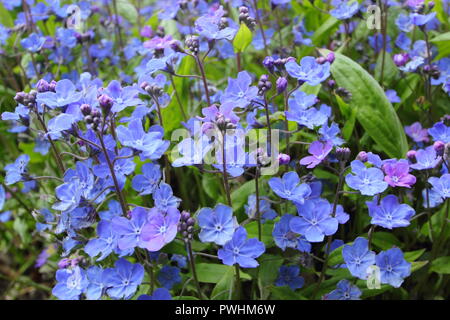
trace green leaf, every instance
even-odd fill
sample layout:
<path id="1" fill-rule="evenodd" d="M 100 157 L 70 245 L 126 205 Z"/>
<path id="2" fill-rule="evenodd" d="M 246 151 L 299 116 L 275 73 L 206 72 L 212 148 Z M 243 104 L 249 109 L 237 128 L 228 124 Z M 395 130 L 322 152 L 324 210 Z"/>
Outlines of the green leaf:
<path id="1" fill-rule="evenodd" d="M 438 60 L 444 57 L 446 57 L 450 55 L 450 32 L 448 32 L 439 35 L 429 41 L 433 42 L 438 48 L 439 55 L 433 60 Z"/>
<path id="2" fill-rule="evenodd" d="M 259 268 L 258 279 L 258 285 L 260 289 L 261 293 L 261 299 L 267 299 L 271 291 L 273 294 L 273 289 L 269 291 L 268 289 L 272 286 L 278 276 L 278 270 L 283 263 L 283 258 L 272 255 L 264 255 L 261 259 Z"/>
<path id="3" fill-rule="evenodd" d="M 117 2 L 117 8 L 119 15 L 120 15 L 124 17 L 129 21 L 137 21 L 138 17 L 138 13 L 135 6 L 128 0 L 116 0 Z"/>
<path id="4" fill-rule="evenodd" d="M 389 84 L 393 81 L 399 72 L 397 67 L 394 62 L 391 56 L 387 51 L 385 54 L 384 62 L 383 77 L 383 83 L 388 85 Z M 380 82 L 381 76 L 381 72 L 383 64 L 383 56 L 382 51 L 381 51 L 378 56 L 375 69 L 375 79 Z"/>
<path id="5" fill-rule="evenodd" d="M 349 105 L 357 110 L 357 119 L 362 126 L 371 137 L 389 157 L 399 158 L 404 157 L 408 149 L 406 137 L 401 123 L 393 107 L 386 97 L 384 91 L 375 79 L 365 70 L 358 64 L 349 58 L 339 53 L 335 53 L 336 58 L 331 67 L 331 72 L 338 85 L 347 89 L 352 93 L 352 98 Z M 319 49 L 322 55 L 325 56 L 331 51 L 324 49 Z"/>
<path id="6" fill-rule="evenodd" d="M 4 5 L 1 2 L 0 5 L 0 18 L 1 24 L 5 26 L 6 27 L 10 28 L 14 27 L 14 20 L 13 20 L 9 11 L 5 9 Z"/>
<path id="7" fill-rule="evenodd" d="M 286 286 L 281 286 L 283 287 L 273 287 L 271 290 L 271 299 L 276 300 L 304 300 L 305 298 L 300 295 L 300 294 L 293 291 L 290 287 Z"/>
<path id="8" fill-rule="evenodd" d="M 199 282 L 208 283 L 218 283 L 227 272 L 229 271 L 230 267 L 226 265 L 219 264 L 205 263 L 196 263 L 196 269 L 198 277 Z M 241 271 L 239 276 L 243 279 L 251 280 L 251 277 L 249 275 Z"/>
<path id="9" fill-rule="evenodd" d="M 249 46 L 252 41 L 253 36 L 252 33 L 245 23 L 241 23 L 240 27 L 233 41 L 233 46 L 236 53 L 241 53 Z"/>
<path id="10" fill-rule="evenodd" d="M 262 236 L 262 242 L 267 246 L 265 247 L 269 247 L 273 246 L 274 241 L 273 240 L 272 232 L 274 224 L 274 222 L 272 221 L 266 221 L 262 226 L 261 234 Z M 253 221 L 244 226 L 247 231 L 248 233 L 248 238 L 258 238 L 258 225 L 256 221 Z"/>
<path id="11" fill-rule="evenodd" d="M 441 274 L 450 274 L 450 256 L 446 256 L 444 257 L 440 257 L 435 260 L 431 263 L 430 270 L 431 272 L 435 272 Z"/>
<path id="12" fill-rule="evenodd" d="M 400 247 L 401 245 L 400 241 L 391 233 L 387 232 L 375 232 L 372 237 L 372 241 L 373 245 L 383 250 L 387 250 L 393 247 L 393 246 L 397 246 Z"/>
<path id="13" fill-rule="evenodd" d="M 417 250 L 408 252 L 405 252 L 404 257 L 406 261 L 412 262 L 418 259 L 426 250 L 427 249 L 421 249 Z"/>
<path id="14" fill-rule="evenodd" d="M 235 272 L 233 266 L 227 266 L 227 271 L 224 273 L 222 275 L 216 286 L 214 288 L 211 294 L 210 299 L 213 300 L 225 300 L 231 298 L 232 298 L 234 286 L 234 276 Z"/>
<path id="15" fill-rule="evenodd" d="M 255 182 L 256 181 L 252 180 L 245 183 L 239 187 L 239 188 L 232 192 L 231 197 L 234 212 L 235 211 L 237 211 L 244 206 L 248 199 L 249 195 L 255 193 Z"/>

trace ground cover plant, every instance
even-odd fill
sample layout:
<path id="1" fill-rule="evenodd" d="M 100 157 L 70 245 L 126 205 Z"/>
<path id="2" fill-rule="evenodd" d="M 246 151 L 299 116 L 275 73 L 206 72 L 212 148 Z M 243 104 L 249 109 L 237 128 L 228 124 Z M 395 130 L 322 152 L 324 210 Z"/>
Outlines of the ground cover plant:
<path id="1" fill-rule="evenodd" d="M 0 299 L 137 299 L 141 300 L 196 299 L 306 300 L 407 299 L 447 299 L 450 294 L 449 214 L 450 210 L 450 2 L 413 0 L 348 1 L 344 0 L 245 0 L 214 1 L 197 0 L 0 0 L 0 183 Z"/>

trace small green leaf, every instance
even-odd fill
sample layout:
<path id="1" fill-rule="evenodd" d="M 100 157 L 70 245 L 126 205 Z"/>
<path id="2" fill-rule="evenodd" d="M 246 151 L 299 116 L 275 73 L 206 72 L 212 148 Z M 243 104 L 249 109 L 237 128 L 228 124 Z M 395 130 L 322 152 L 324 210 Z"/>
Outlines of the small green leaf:
<path id="1" fill-rule="evenodd" d="M 435 260 L 431 263 L 430 271 L 433 272 L 435 272 L 441 274 L 450 274 L 450 256 L 446 256 L 444 257 L 440 257 Z"/>
<path id="2" fill-rule="evenodd" d="M 252 41 L 253 36 L 252 33 L 245 23 L 241 23 L 240 27 L 233 41 L 233 46 L 235 50 L 236 53 L 241 53 L 249 46 Z"/>
<path id="3" fill-rule="evenodd" d="M 195 265 L 198 276 L 199 282 L 208 283 L 218 283 L 222 278 L 228 271 L 230 267 L 226 265 L 219 264 L 205 263 L 199 263 Z M 251 277 L 249 275 L 241 271 L 239 276 L 243 279 L 251 280 Z"/>
<path id="4" fill-rule="evenodd" d="M 239 188 L 232 192 L 231 197 L 234 212 L 235 211 L 237 211 L 244 206 L 248 199 L 249 195 L 255 193 L 255 181 L 252 180 L 245 183 L 239 187 Z"/>

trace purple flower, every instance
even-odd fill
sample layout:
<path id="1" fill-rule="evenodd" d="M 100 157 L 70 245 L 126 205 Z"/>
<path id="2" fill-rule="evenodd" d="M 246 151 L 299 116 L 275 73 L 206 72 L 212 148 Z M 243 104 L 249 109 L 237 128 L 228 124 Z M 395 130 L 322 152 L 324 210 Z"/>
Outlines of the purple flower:
<path id="1" fill-rule="evenodd" d="M 147 134 L 143 129 L 142 122 L 140 119 L 134 119 L 130 121 L 128 128 L 124 126 L 119 126 L 116 130 L 119 141 L 125 146 L 129 147 L 142 152 L 141 156 L 141 160 L 149 159 L 152 160 L 158 160 L 167 149 L 170 143 L 169 141 L 163 140 L 163 132 L 162 128 L 158 126 L 152 126 Z"/>
<path id="2" fill-rule="evenodd" d="M 234 107 L 236 106 L 234 102 L 226 102 L 221 104 L 219 108 L 214 104 L 208 107 L 202 109 L 202 113 L 204 117 L 200 119 L 204 122 L 203 131 L 208 131 L 206 130 L 212 128 L 211 124 L 216 124 L 221 121 L 223 122 L 237 124 L 240 119 L 233 111 Z"/>
<path id="3" fill-rule="evenodd" d="M 142 167 L 143 175 L 137 175 L 133 178 L 132 183 L 132 188 L 140 193 L 138 195 L 145 195 L 152 194 L 156 189 L 161 179 L 161 170 L 158 164 L 149 163 L 145 163 Z"/>
<path id="4" fill-rule="evenodd" d="M 372 218 L 371 223 L 389 229 L 400 227 L 405 227 L 409 225 L 411 217 L 416 213 L 413 208 L 406 204 L 399 204 L 398 198 L 394 195 L 388 195 L 383 198 L 378 205 L 378 198 L 376 197 L 370 202 L 366 202 L 369 210 L 369 214 Z"/>
<path id="5" fill-rule="evenodd" d="M 69 79 L 64 79 L 57 82 L 55 88 L 55 92 L 50 91 L 38 93 L 36 97 L 36 101 L 40 104 L 45 104 L 47 107 L 52 108 L 63 107 L 70 104 L 77 102 L 82 98 L 82 94 L 80 92 L 76 92 L 76 87 Z"/>
<path id="6" fill-rule="evenodd" d="M 122 258 L 117 260 L 115 264 L 115 268 L 111 268 L 105 269 L 103 273 L 103 277 L 106 289 L 106 293 L 113 299 L 128 299 L 132 297 L 141 283 L 144 277 L 144 269 L 142 265 L 138 264 L 133 264 Z"/>
<path id="7" fill-rule="evenodd" d="M 301 59 L 300 65 L 293 60 L 288 61 L 285 65 L 286 70 L 290 76 L 299 80 L 307 83 L 312 86 L 315 86 L 327 79 L 330 75 L 330 63 L 326 62 L 322 64 L 317 63 L 314 57 L 307 56 Z"/>
<path id="8" fill-rule="evenodd" d="M 293 248 L 298 250 L 302 252 L 311 252 L 311 244 L 303 237 L 305 236 L 300 236 L 295 233 L 291 231 L 290 224 L 291 219 L 295 217 L 290 214 L 284 214 L 277 223 L 275 223 L 272 235 L 274 239 L 276 245 L 282 249 L 283 251 L 287 248 Z"/>
<path id="9" fill-rule="evenodd" d="M 411 271 L 411 263 L 407 262 L 404 258 L 403 253 L 399 248 L 393 248 L 386 251 L 379 253 L 376 257 L 376 264 L 380 269 L 381 283 L 389 284 L 396 288 L 400 287 L 403 282 L 404 278 L 410 275 Z"/>
<path id="10" fill-rule="evenodd" d="M 432 191 L 436 193 L 442 198 L 447 199 L 445 198 L 450 198 L 450 174 L 446 173 L 447 174 L 443 174 L 440 178 L 435 177 L 431 177 L 427 180 L 432 186 Z"/>
<path id="11" fill-rule="evenodd" d="M 300 160 L 300 164 L 303 165 L 307 165 L 307 168 L 314 168 L 324 160 L 333 148 L 333 143 L 330 141 L 323 142 L 323 143 L 319 141 L 313 141 L 309 147 L 308 152 L 312 155 L 303 158 Z"/>
<path id="12" fill-rule="evenodd" d="M 439 164 L 442 158 L 442 157 L 437 155 L 436 151 L 433 146 L 430 146 L 424 149 L 417 150 L 416 153 L 415 157 L 417 162 L 411 165 L 410 167 L 417 170 L 433 169 L 434 168 Z"/>
<path id="13" fill-rule="evenodd" d="M 353 174 L 348 174 L 345 178 L 346 182 L 350 188 L 360 191 L 362 195 L 367 195 L 372 196 L 378 193 L 382 192 L 387 188 L 388 184 L 384 180 L 384 174 L 380 169 L 376 168 L 367 168 L 362 162 L 358 160 L 351 161 L 351 166 Z"/>
<path id="14" fill-rule="evenodd" d="M 295 217 L 290 220 L 290 229 L 294 232 L 304 235 L 307 241 L 314 242 L 319 242 L 323 241 L 325 235 L 328 236 L 334 234 L 338 228 L 338 220 L 334 217 L 331 216 L 331 206 L 329 202 L 325 200 L 321 200 L 317 201 L 308 201 L 301 205 L 297 205 L 300 217 Z"/>
<path id="15" fill-rule="evenodd" d="M 290 200 L 296 203 L 303 204 L 305 200 L 311 193 L 311 188 L 306 184 L 300 184 L 300 179 L 295 171 L 291 171 L 284 174 L 282 178 L 276 177 L 270 179 L 268 183 L 271 189 L 281 198 Z"/>
<path id="16" fill-rule="evenodd" d="M 422 126 L 420 122 L 415 122 L 409 126 L 405 126 L 405 133 L 410 137 L 416 142 L 428 142 L 429 140 L 427 129 L 422 128 Z"/>
<path id="17" fill-rule="evenodd" d="M 170 242 L 175 238 L 177 231 L 177 226 L 180 219 L 180 212 L 175 208 L 169 208 L 165 214 L 156 208 L 152 208 L 149 213 L 147 220 L 148 222 L 144 225 L 140 235 L 141 243 L 143 243 L 146 249 L 152 252 L 158 251 L 165 245 Z"/>
<path id="18" fill-rule="evenodd" d="M 391 187 L 404 187 L 411 188 L 411 186 L 415 184 L 417 178 L 409 173 L 409 163 L 405 160 L 401 160 L 396 162 L 389 162 L 384 164 L 383 167 L 384 172 L 386 175 L 384 179 Z"/>
<path id="19" fill-rule="evenodd" d="M 208 208 L 202 208 L 199 212 L 197 217 L 199 226 L 200 226 L 201 230 L 199 237 L 202 242 L 213 242 L 219 245 L 223 245 L 227 242 L 231 240 L 233 236 L 235 228 L 235 221 L 233 217 L 233 212 L 232 208 L 222 204 L 218 204 L 214 209 Z"/>
<path id="20" fill-rule="evenodd" d="M 141 234 L 144 226 L 147 222 L 148 212 L 144 208 L 140 207 L 136 207 L 130 212 L 131 219 L 128 219 L 122 216 L 114 217 L 111 222 L 112 222 L 112 229 L 118 237 L 118 245 L 119 249 L 124 250 L 134 248 L 137 246 L 141 248 L 145 248 L 147 244 L 141 239 Z"/>
<path id="21" fill-rule="evenodd" d="M 398 97 L 397 92 L 394 90 L 390 89 L 385 91 L 386 96 L 391 103 L 400 103 L 401 101 L 400 97 Z"/>
<path id="22" fill-rule="evenodd" d="M 343 279 L 345 280 L 340 280 L 337 285 L 337 288 L 329 293 L 322 298 L 325 300 L 360 300 L 360 297 L 362 293 L 360 289 L 356 286 L 352 284 L 347 280 Z"/>
<path id="23" fill-rule="evenodd" d="M 428 129 L 428 133 L 431 135 L 434 141 L 441 141 L 445 143 L 446 143 L 450 142 L 450 127 L 446 126 L 443 122 L 439 122 L 435 124 L 432 128 Z"/>
<path id="24" fill-rule="evenodd" d="M 353 245 L 344 245 L 342 252 L 346 267 L 347 267 L 352 275 L 361 279 L 367 279 L 367 270 L 370 266 L 375 264 L 375 254 L 373 251 L 369 251 L 368 246 L 368 240 L 359 236 L 354 242 Z"/>
<path id="25" fill-rule="evenodd" d="M 303 287 L 304 281 L 303 277 L 299 276 L 300 272 L 300 268 L 297 266 L 281 266 L 279 270 L 279 274 L 277 280 L 276 278 L 275 285 L 278 286 L 288 286 L 293 290 Z"/>
<path id="26" fill-rule="evenodd" d="M 259 264 L 255 259 L 264 253 L 265 249 L 263 242 L 259 241 L 255 238 L 247 239 L 247 232 L 244 227 L 240 227 L 236 229 L 236 230 L 231 240 L 224 245 L 223 248 L 218 250 L 218 256 L 221 261 L 226 265 L 233 265 L 237 264 L 243 268 L 256 268 Z"/>
<path id="27" fill-rule="evenodd" d="M 249 74 L 245 71 L 240 71 L 238 75 L 237 79 L 228 78 L 228 86 L 225 91 L 221 98 L 221 103 L 230 102 L 234 103 L 234 107 L 239 107 L 243 108 L 247 106 L 251 101 L 257 97 L 258 93 L 258 88 L 254 86 L 251 86 L 252 80 Z"/>

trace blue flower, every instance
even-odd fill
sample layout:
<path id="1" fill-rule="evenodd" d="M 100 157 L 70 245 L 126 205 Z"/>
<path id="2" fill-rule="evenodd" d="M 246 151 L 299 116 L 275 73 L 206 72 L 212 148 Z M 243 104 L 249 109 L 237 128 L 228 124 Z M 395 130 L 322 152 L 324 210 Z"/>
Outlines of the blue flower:
<path id="1" fill-rule="evenodd" d="M 394 195 L 388 195 L 382 199 L 378 205 L 378 197 L 374 197 L 374 199 L 370 202 L 366 202 L 369 210 L 369 214 L 372 218 L 371 224 L 378 225 L 390 229 L 398 227 L 405 227 L 409 225 L 411 217 L 416 213 L 413 208 L 406 204 L 399 204 L 398 198 Z"/>
<path id="2" fill-rule="evenodd" d="M 85 271 L 78 266 L 73 267 L 75 268 L 69 269 L 61 269 L 57 270 L 56 275 L 56 279 L 57 283 L 53 289 L 52 294 L 61 300 L 79 300 L 81 295 L 86 289 L 89 283 L 87 279 Z"/>
<path id="3" fill-rule="evenodd" d="M 268 220 L 272 220 L 276 218 L 277 214 L 275 210 L 272 209 L 269 201 L 260 198 L 259 203 L 259 210 L 261 218 L 261 222 L 263 223 Z M 246 214 L 247 214 L 249 218 L 255 218 L 256 214 L 257 214 L 256 205 L 256 196 L 257 195 L 253 194 L 248 197 L 248 202 L 249 203 L 244 206 Z"/>
<path id="4" fill-rule="evenodd" d="M 235 223 L 233 217 L 233 211 L 231 207 L 222 204 L 218 204 L 214 209 L 208 208 L 202 208 L 199 212 L 197 217 L 199 226 L 200 226 L 201 230 L 199 237 L 202 242 L 213 242 L 219 245 L 223 245 L 227 242 L 231 240 L 233 236 L 235 228 Z"/>
<path id="5" fill-rule="evenodd" d="M 285 115 L 287 120 L 294 121 L 298 123 L 299 125 L 304 126 L 310 129 L 313 129 L 318 126 L 321 126 L 326 123 L 330 114 L 329 113 L 330 110 L 328 106 L 322 103 L 319 110 L 313 107 L 308 109 L 300 109 L 295 106 L 291 106 L 289 111 L 285 111 Z"/>
<path id="6" fill-rule="evenodd" d="M 221 261 L 226 265 L 233 265 L 237 264 L 241 267 L 246 268 L 256 268 L 259 264 L 255 259 L 264 253 L 265 249 L 263 242 L 259 241 L 255 238 L 247 239 L 247 232 L 244 227 L 240 227 L 236 229 L 236 230 L 231 240 L 225 244 L 222 248 L 218 250 L 218 256 Z"/>
<path id="7" fill-rule="evenodd" d="M 28 51 L 35 53 L 41 50 L 44 45 L 45 41 L 46 43 L 46 38 L 39 35 L 35 33 L 31 33 L 29 37 L 25 38 L 20 41 L 21 45 Z"/>
<path id="8" fill-rule="evenodd" d="M 119 249 L 124 250 L 133 248 L 137 246 L 145 249 L 145 243 L 141 239 L 141 233 L 143 228 L 147 221 L 148 213 L 145 209 L 140 207 L 135 207 L 131 212 L 131 220 L 121 216 L 113 218 L 112 221 L 112 229 L 117 235 L 119 237 L 118 244 Z"/>
<path id="9" fill-rule="evenodd" d="M 322 64 L 317 63 L 315 57 L 308 56 L 301 59 L 300 65 L 293 60 L 288 61 L 285 65 L 286 70 L 290 76 L 299 80 L 307 83 L 312 86 L 315 86 L 324 81 L 330 76 L 330 63 L 326 62 Z"/>
<path id="10" fill-rule="evenodd" d="M 436 167 L 440 162 L 442 158 L 442 157 L 437 155 L 436 151 L 433 146 L 426 147 L 428 148 L 417 150 L 417 151 L 415 155 L 416 163 L 410 165 L 410 167 L 417 170 L 421 170 L 432 169 Z"/>
<path id="11" fill-rule="evenodd" d="M 297 266 L 281 266 L 279 270 L 279 274 L 277 280 L 276 278 L 275 285 L 278 286 L 288 286 L 293 290 L 303 287 L 304 283 L 304 281 L 303 277 L 299 276 L 300 272 L 300 268 Z"/>
<path id="12" fill-rule="evenodd" d="M 120 188 L 124 188 L 123 187 L 126 181 L 126 176 L 134 172 L 134 169 L 136 165 L 131 157 L 133 153 L 131 149 L 126 148 L 120 149 L 119 154 L 116 156 L 114 152 L 108 151 L 111 162 L 113 162 L 113 166 L 114 172 L 118 182 Z M 94 166 L 93 171 L 96 176 L 103 179 L 109 179 L 111 185 L 113 185 L 113 181 L 110 169 L 104 154 L 99 155 L 100 164 Z M 115 160 L 116 157 L 120 159 Z"/>
<path id="13" fill-rule="evenodd" d="M 104 269 L 100 267 L 96 266 L 91 266 L 86 270 L 87 278 L 89 282 L 89 284 L 86 289 L 85 295 L 88 300 L 98 300 L 102 297 L 104 289 L 103 275 Z"/>
<path id="14" fill-rule="evenodd" d="M 96 261 L 101 261 L 114 251 L 117 247 L 118 241 L 118 237 L 116 232 L 114 232 L 111 222 L 104 220 L 106 221 L 100 221 L 97 226 L 97 230 L 98 238 L 92 239 L 86 244 L 84 250 L 90 257 L 94 257 L 100 254 L 100 256 Z"/>
<path id="15" fill-rule="evenodd" d="M 354 242 L 353 245 L 344 245 L 342 251 L 342 255 L 344 259 L 346 266 L 349 270 L 352 275 L 361 279 L 367 279 L 367 270 L 370 266 L 375 264 L 375 252 L 368 250 L 368 240 L 359 236 Z"/>
<path id="16" fill-rule="evenodd" d="M 329 127 L 326 123 L 317 131 L 321 134 L 320 140 L 323 141 L 331 141 L 334 147 L 335 146 L 339 146 L 343 144 L 344 140 L 337 136 L 340 134 L 340 130 L 338 125 L 336 123 L 332 122 Z"/>
<path id="17" fill-rule="evenodd" d="M 76 170 L 70 169 L 67 170 L 64 176 L 64 180 L 66 183 L 70 183 L 77 180 L 80 190 L 81 188 L 81 193 L 84 198 L 89 198 L 91 192 L 94 187 L 94 176 L 91 171 L 90 167 L 91 166 L 84 162 L 78 161 L 76 164 Z"/>
<path id="18" fill-rule="evenodd" d="M 295 217 L 290 220 L 290 229 L 294 232 L 304 235 L 307 241 L 312 242 L 319 242 L 323 241 L 324 237 L 334 234 L 338 228 L 338 220 L 334 217 L 331 216 L 332 210 L 330 203 L 325 200 L 320 200 L 316 201 L 306 201 L 303 205 L 298 204 L 297 207 L 300 217 Z"/>
<path id="19" fill-rule="evenodd" d="M 293 248 L 298 250 L 301 252 L 311 252 L 311 244 L 306 240 L 304 236 L 300 236 L 293 232 L 290 227 L 290 220 L 295 217 L 290 214 L 284 214 L 277 223 L 275 223 L 272 235 L 274 239 L 276 245 L 282 249 L 283 251 L 287 248 Z"/>
<path id="20" fill-rule="evenodd" d="M 36 97 L 36 101 L 40 104 L 45 104 L 47 107 L 52 108 L 63 107 L 70 104 L 77 102 L 82 98 L 82 94 L 76 91 L 76 87 L 69 79 L 64 79 L 57 82 L 55 88 L 55 92 L 50 91 L 38 93 Z"/>
<path id="21" fill-rule="evenodd" d="M 425 25 L 431 21 L 432 20 L 433 20 L 436 15 L 436 12 L 431 12 L 431 13 L 424 15 L 417 13 L 411 13 L 410 15 L 411 23 L 417 26 L 421 26 Z"/>
<path id="22" fill-rule="evenodd" d="M 55 194 L 59 202 L 57 202 L 51 207 L 55 210 L 64 211 L 71 211 L 75 209 L 79 205 L 81 198 L 83 189 L 81 189 L 80 184 L 78 180 L 74 180 L 74 181 L 67 183 L 62 184 L 55 189 Z"/>
<path id="23" fill-rule="evenodd" d="M 334 17 L 339 20 L 345 20 L 349 19 L 358 12 L 359 6 L 359 5 L 358 1 L 354 1 L 350 3 L 350 1 L 341 1 L 336 7 L 335 9 L 330 10 L 330 14 Z"/>
<path id="24" fill-rule="evenodd" d="M 300 179 L 295 171 L 291 171 L 284 174 L 282 178 L 276 177 L 270 179 L 268 183 L 271 188 L 279 197 L 293 201 L 295 203 L 303 204 L 305 200 L 311 193 L 311 188 L 306 184 L 300 184 Z"/>
<path id="25" fill-rule="evenodd" d="M 446 143 L 450 142 L 450 127 L 446 126 L 443 122 L 437 122 L 433 127 L 428 129 L 428 133 L 432 136 L 434 141 L 441 141 L 445 143 Z"/>
<path id="26" fill-rule="evenodd" d="M 351 284 L 349 281 L 344 279 L 345 280 L 340 280 L 337 285 L 337 288 L 323 297 L 324 300 L 360 300 L 360 297 L 362 293 L 360 289 L 356 286 Z"/>
<path id="27" fill-rule="evenodd" d="M 447 174 L 443 174 L 440 178 L 434 177 L 430 177 L 427 181 L 433 186 L 432 191 L 433 191 L 438 194 L 441 198 L 445 199 L 450 198 L 450 174 L 446 173 Z"/>
<path id="28" fill-rule="evenodd" d="M 152 208 L 149 213 L 147 218 L 147 222 L 144 226 L 141 233 L 141 240 L 144 244 L 145 248 L 151 252 L 159 251 L 163 246 L 170 242 L 175 238 L 177 231 L 177 227 L 180 220 L 180 213 L 175 207 L 169 207 L 165 213 L 156 208 Z"/>
<path id="29" fill-rule="evenodd" d="M 133 86 L 122 87 L 119 81 L 114 80 L 109 83 L 109 85 L 101 92 L 107 95 L 112 99 L 114 103 L 110 111 L 118 113 L 128 107 L 132 106 L 136 106 L 142 104 L 142 101 L 138 97 L 139 90 Z"/>
<path id="30" fill-rule="evenodd" d="M 183 268 L 187 267 L 187 260 L 186 256 L 178 254 L 173 254 L 170 260 L 176 262 L 179 268 Z"/>
<path id="31" fill-rule="evenodd" d="M 153 293 L 152 295 L 143 295 L 139 296 L 137 300 L 171 300 L 172 298 L 169 291 L 165 288 L 157 288 Z"/>
<path id="32" fill-rule="evenodd" d="M 258 93 L 258 88 L 254 86 L 251 86 L 252 80 L 247 71 L 242 71 L 238 73 L 237 79 L 228 78 L 228 86 L 225 91 L 221 98 L 221 103 L 231 102 L 237 107 L 245 108 L 251 101 L 257 97 Z"/>
<path id="33" fill-rule="evenodd" d="M 108 268 L 103 271 L 103 276 L 105 287 L 107 287 L 106 293 L 113 299 L 127 299 L 131 298 L 136 291 L 138 286 L 140 285 L 144 277 L 144 269 L 142 265 L 138 264 L 133 264 L 122 258 L 117 260 L 115 264 L 115 268 Z"/>
<path id="34" fill-rule="evenodd" d="M 399 248 L 393 248 L 386 251 L 383 251 L 376 256 L 376 264 L 380 269 L 381 283 L 389 284 L 396 288 L 400 287 L 403 282 L 404 278 L 410 275 L 411 271 L 411 263 L 407 262 L 404 258 L 403 253 Z"/>
<path id="35" fill-rule="evenodd" d="M 399 67 L 400 70 L 404 72 L 412 72 L 416 71 L 416 69 L 425 63 L 425 59 L 424 58 L 419 56 L 416 56 L 412 58 L 405 66 Z"/>
<path id="36" fill-rule="evenodd" d="M 130 121 L 128 128 L 124 126 L 119 126 L 116 130 L 119 141 L 125 146 L 129 147 L 142 152 L 141 156 L 141 160 L 147 159 L 156 160 L 160 158 L 167 149 L 170 143 L 162 139 L 164 135 L 162 128 L 158 126 L 152 126 L 147 134 L 143 129 L 142 122 L 140 119 L 134 119 Z"/>
<path id="37" fill-rule="evenodd" d="M 10 185 L 23 180 L 23 175 L 27 173 L 27 168 L 26 168 L 30 160 L 30 157 L 26 154 L 22 155 L 20 155 L 15 161 L 14 163 L 6 165 L 4 169 L 6 172 L 5 183 L 6 185 Z"/>
<path id="38" fill-rule="evenodd" d="M 137 175 L 133 178 L 132 182 L 132 186 L 134 190 L 138 191 L 140 195 L 145 195 L 152 194 L 156 189 L 161 179 L 161 170 L 159 165 L 151 163 L 145 163 L 142 167 L 143 175 Z"/>
<path id="39" fill-rule="evenodd" d="M 316 95 L 312 94 L 308 94 L 300 90 L 296 90 L 291 96 L 288 101 L 289 107 L 298 110 L 302 109 L 305 110 L 311 107 L 318 102 L 318 99 Z"/>
<path id="40" fill-rule="evenodd" d="M 401 101 L 400 97 L 398 97 L 397 92 L 394 90 L 390 89 L 385 91 L 386 96 L 391 103 L 400 103 Z"/>
<path id="41" fill-rule="evenodd" d="M 403 13 L 400 13 L 396 19 L 395 22 L 396 26 L 402 31 L 404 32 L 408 32 L 412 31 L 414 27 L 412 23 L 412 20 L 410 16 Z"/>
<path id="42" fill-rule="evenodd" d="M 353 189 L 360 191 L 362 195 L 367 195 L 372 196 L 379 193 L 383 192 L 388 186 L 387 182 L 384 181 L 384 174 L 380 169 L 376 168 L 368 168 L 359 160 L 355 160 L 351 162 L 351 167 L 354 174 L 348 174 L 345 178 L 346 183 Z"/>
<path id="43" fill-rule="evenodd" d="M 157 277 L 157 279 L 161 285 L 165 288 L 169 290 L 176 284 L 181 282 L 180 269 L 176 267 L 168 266 L 167 265 L 162 267 Z"/>
<path id="44" fill-rule="evenodd" d="M 60 42 L 61 46 L 69 48 L 74 48 L 77 44 L 76 31 L 72 29 L 61 28 L 57 28 L 56 33 L 56 39 Z"/>
<path id="45" fill-rule="evenodd" d="M 163 182 L 161 182 L 158 189 L 155 190 L 153 194 L 154 203 L 157 208 L 165 212 L 166 211 L 170 208 L 178 208 L 179 204 L 180 204 L 181 200 L 180 198 L 174 196 L 173 193 L 172 189 L 170 185 Z"/>

